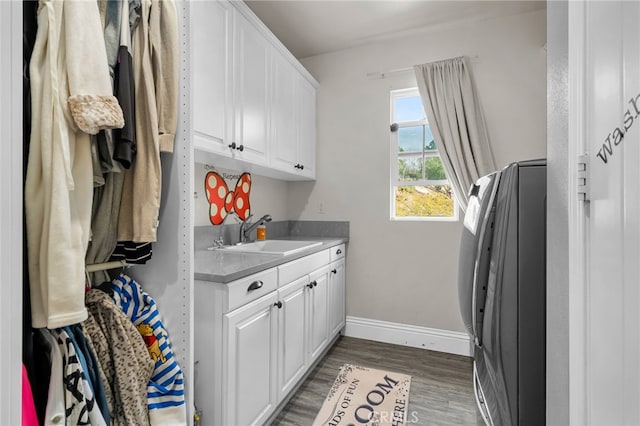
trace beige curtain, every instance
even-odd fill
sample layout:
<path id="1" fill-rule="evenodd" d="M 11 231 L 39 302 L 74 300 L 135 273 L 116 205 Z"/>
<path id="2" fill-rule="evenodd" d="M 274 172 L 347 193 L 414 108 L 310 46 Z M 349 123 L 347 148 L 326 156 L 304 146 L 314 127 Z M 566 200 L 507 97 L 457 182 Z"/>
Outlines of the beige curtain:
<path id="1" fill-rule="evenodd" d="M 418 86 L 427 118 L 441 157 L 447 176 L 451 183 L 455 195 L 463 211 L 466 211 L 469 188 L 478 178 L 495 170 L 495 164 L 481 107 L 472 81 L 468 59 L 465 56 L 451 59 L 414 66 Z"/>

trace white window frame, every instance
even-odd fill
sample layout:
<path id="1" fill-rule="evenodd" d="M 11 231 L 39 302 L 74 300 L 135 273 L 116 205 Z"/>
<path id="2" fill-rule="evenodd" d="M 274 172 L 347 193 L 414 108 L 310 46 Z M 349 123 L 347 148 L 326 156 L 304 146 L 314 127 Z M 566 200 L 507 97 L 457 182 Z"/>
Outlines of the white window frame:
<path id="1" fill-rule="evenodd" d="M 399 181 L 398 159 L 402 156 L 397 152 L 399 128 L 418 126 L 429 126 L 427 119 L 425 114 L 423 119 L 415 121 L 394 122 L 395 114 L 395 100 L 404 97 L 409 97 L 420 96 L 418 88 L 411 88 L 391 91 L 390 102 L 390 122 L 398 125 L 398 130 L 391 132 L 390 141 L 390 220 L 395 221 L 439 221 L 454 222 L 459 220 L 458 203 L 454 194 L 453 199 L 453 216 L 449 217 L 435 216 L 403 216 L 399 217 L 395 215 L 396 209 L 396 198 L 395 193 L 397 187 L 414 186 L 451 185 L 449 179 L 441 180 L 435 180 Z M 440 157 L 438 147 L 437 149 L 425 153 L 426 156 L 433 157 Z"/>

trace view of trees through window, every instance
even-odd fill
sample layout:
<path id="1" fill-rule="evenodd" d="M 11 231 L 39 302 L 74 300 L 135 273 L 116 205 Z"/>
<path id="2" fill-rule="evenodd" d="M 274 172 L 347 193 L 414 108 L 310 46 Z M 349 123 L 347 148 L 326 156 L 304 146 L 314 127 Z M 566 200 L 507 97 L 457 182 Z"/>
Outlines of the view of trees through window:
<path id="1" fill-rule="evenodd" d="M 394 122 L 397 126 L 397 131 L 392 132 L 392 139 L 393 149 L 396 153 L 396 166 L 392 168 L 392 218 L 455 218 L 455 204 L 453 194 L 445 173 L 434 139 L 426 119 L 417 89 L 412 89 L 392 92 L 392 115 Z"/>

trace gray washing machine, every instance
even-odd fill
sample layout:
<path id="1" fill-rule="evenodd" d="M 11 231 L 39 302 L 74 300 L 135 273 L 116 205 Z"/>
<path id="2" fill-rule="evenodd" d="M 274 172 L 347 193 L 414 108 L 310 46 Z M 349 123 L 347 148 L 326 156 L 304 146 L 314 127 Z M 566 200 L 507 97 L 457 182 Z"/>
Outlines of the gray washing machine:
<path id="1" fill-rule="evenodd" d="M 474 385 L 479 409 L 488 425 L 545 425 L 546 295 L 546 163 L 543 159 L 511 163 L 502 170 L 480 178 L 470 189 L 470 202 L 464 219 L 459 262 L 459 302 L 463 321 L 474 344 Z"/>

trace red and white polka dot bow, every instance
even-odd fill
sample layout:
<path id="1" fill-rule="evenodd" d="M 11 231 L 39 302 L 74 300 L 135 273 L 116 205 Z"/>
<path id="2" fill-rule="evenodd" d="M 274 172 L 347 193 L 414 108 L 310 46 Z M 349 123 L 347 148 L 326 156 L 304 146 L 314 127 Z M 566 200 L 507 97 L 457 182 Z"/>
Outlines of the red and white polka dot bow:
<path id="1" fill-rule="evenodd" d="M 250 201 L 251 175 L 248 173 L 243 173 L 239 178 L 236 184 L 234 191 L 230 191 L 225 181 L 218 173 L 212 171 L 207 173 L 205 180 L 205 192 L 210 205 L 209 210 L 210 221 L 214 225 L 222 224 L 227 214 L 235 212 L 239 219 L 246 220 L 250 215 Z"/>

